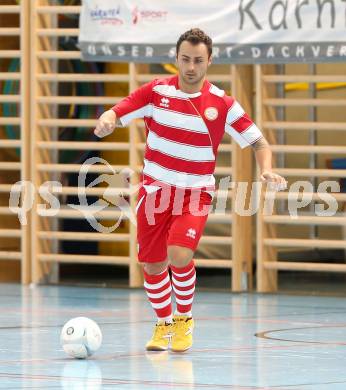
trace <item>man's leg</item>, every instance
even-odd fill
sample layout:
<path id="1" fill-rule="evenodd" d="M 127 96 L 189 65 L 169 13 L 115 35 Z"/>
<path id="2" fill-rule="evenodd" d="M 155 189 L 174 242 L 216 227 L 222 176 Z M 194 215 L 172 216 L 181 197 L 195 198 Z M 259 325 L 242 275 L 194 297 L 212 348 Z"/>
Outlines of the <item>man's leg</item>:
<path id="1" fill-rule="evenodd" d="M 170 342 L 172 329 L 172 313 L 171 292 L 172 288 L 167 266 L 169 262 L 165 261 L 164 262 L 154 263 L 144 263 L 143 271 L 144 273 L 144 285 L 149 301 L 157 316 L 157 322 L 154 329 L 153 335 L 146 345 L 146 349 L 150 351 L 162 351 L 167 350 Z"/>
<path id="2" fill-rule="evenodd" d="M 170 227 L 169 233 L 167 254 L 171 265 L 172 277 L 172 283 L 177 306 L 173 320 L 173 335 L 171 345 L 171 349 L 176 352 L 182 352 L 188 349 L 192 346 L 192 335 L 194 324 L 192 317 L 192 306 L 194 295 L 196 279 L 196 273 L 193 259 L 193 255 L 203 231 L 206 222 L 211 201 L 211 196 L 202 192 L 199 198 L 187 196 L 185 196 L 182 214 L 175 217 Z M 206 212 L 198 212 L 204 208 Z"/>
<path id="3" fill-rule="evenodd" d="M 170 278 L 168 272 L 168 261 L 157 263 L 144 263 L 143 269 L 144 275 L 144 285 L 149 301 L 157 316 L 158 321 L 165 322 L 172 322 L 172 315 L 171 292 L 172 290 Z"/>
<path id="4" fill-rule="evenodd" d="M 141 188 L 139 195 L 139 199 L 144 196 L 142 201 L 137 208 L 137 228 L 138 250 L 138 259 L 143 266 L 144 282 L 144 286 L 150 303 L 156 314 L 157 320 L 151 340 L 146 345 L 146 350 L 158 351 L 167 350 L 169 345 L 172 325 L 171 281 L 168 272 L 167 247 L 167 240 L 170 214 L 163 212 L 155 214 L 155 224 L 149 223 L 146 213 L 150 207 L 159 207 L 160 199 L 160 194 L 148 194 Z"/>
<path id="5" fill-rule="evenodd" d="M 171 264 L 172 282 L 176 303 L 176 309 L 173 318 L 173 322 L 171 348 L 173 352 L 183 352 L 189 349 L 193 344 L 192 334 L 194 326 L 194 321 L 192 317 L 192 304 L 194 295 L 196 275 L 193 259 L 193 251 L 187 248 L 173 245 L 168 247 L 168 257 Z"/>
<path id="6" fill-rule="evenodd" d="M 175 313 L 177 315 L 183 315 L 191 317 L 192 313 L 191 309 L 194 295 L 195 288 L 196 274 L 193 259 L 193 251 L 188 248 L 177 246 L 168 246 L 168 255 L 171 266 L 170 266 L 172 274 L 172 283 L 177 305 Z"/>

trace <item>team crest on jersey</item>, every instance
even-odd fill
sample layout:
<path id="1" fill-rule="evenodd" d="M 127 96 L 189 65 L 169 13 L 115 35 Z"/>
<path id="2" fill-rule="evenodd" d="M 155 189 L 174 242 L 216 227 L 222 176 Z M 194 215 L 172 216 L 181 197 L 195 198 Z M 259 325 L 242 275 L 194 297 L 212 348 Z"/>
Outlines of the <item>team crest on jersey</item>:
<path id="1" fill-rule="evenodd" d="M 217 108 L 213 107 L 210 107 L 206 108 L 204 113 L 206 118 L 211 121 L 216 120 L 218 116 L 218 112 Z"/>

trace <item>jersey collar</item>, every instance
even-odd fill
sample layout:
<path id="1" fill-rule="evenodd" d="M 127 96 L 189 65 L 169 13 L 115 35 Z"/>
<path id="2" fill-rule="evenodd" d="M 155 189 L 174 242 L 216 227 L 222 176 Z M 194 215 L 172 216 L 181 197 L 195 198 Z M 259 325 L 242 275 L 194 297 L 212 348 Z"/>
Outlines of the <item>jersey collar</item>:
<path id="1" fill-rule="evenodd" d="M 181 97 L 190 98 L 195 98 L 201 96 L 205 91 L 209 89 L 210 85 L 209 81 L 205 80 L 201 90 L 198 92 L 190 94 L 184 92 L 179 89 L 178 78 L 178 76 L 175 76 L 174 79 L 174 83 L 177 90 L 178 92 L 179 90 L 179 94 Z"/>

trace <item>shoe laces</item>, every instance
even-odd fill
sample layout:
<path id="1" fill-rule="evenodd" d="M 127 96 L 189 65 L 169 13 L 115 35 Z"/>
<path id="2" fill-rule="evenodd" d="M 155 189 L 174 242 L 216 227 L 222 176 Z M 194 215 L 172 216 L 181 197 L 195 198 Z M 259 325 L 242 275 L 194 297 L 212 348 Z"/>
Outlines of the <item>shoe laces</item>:
<path id="1" fill-rule="evenodd" d="M 170 333 L 171 325 L 170 323 L 158 323 L 160 324 L 156 324 L 153 338 L 157 340 L 163 338 L 170 338 L 171 336 L 171 331 Z"/>
<path id="2" fill-rule="evenodd" d="M 190 324 L 191 317 L 187 317 L 189 318 L 183 318 L 173 319 L 174 327 L 186 335 L 187 335 L 193 332 L 192 331 Z"/>

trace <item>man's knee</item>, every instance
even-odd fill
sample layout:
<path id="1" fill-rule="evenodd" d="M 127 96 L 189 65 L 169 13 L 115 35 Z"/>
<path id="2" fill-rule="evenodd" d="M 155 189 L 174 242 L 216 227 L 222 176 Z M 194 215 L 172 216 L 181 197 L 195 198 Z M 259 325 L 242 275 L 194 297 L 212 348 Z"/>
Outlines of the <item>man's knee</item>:
<path id="1" fill-rule="evenodd" d="M 183 247 L 177 246 L 173 246 L 173 245 L 168 247 L 168 258 L 171 264 L 176 267 L 180 268 L 184 267 L 190 263 L 193 257 L 194 252 L 191 249 Z"/>
<path id="2" fill-rule="evenodd" d="M 159 274 L 166 270 L 168 266 L 168 260 L 166 260 L 162 262 L 152 263 L 144 263 L 143 266 L 144 271 L 148 274 L 151 275 Z"/>

